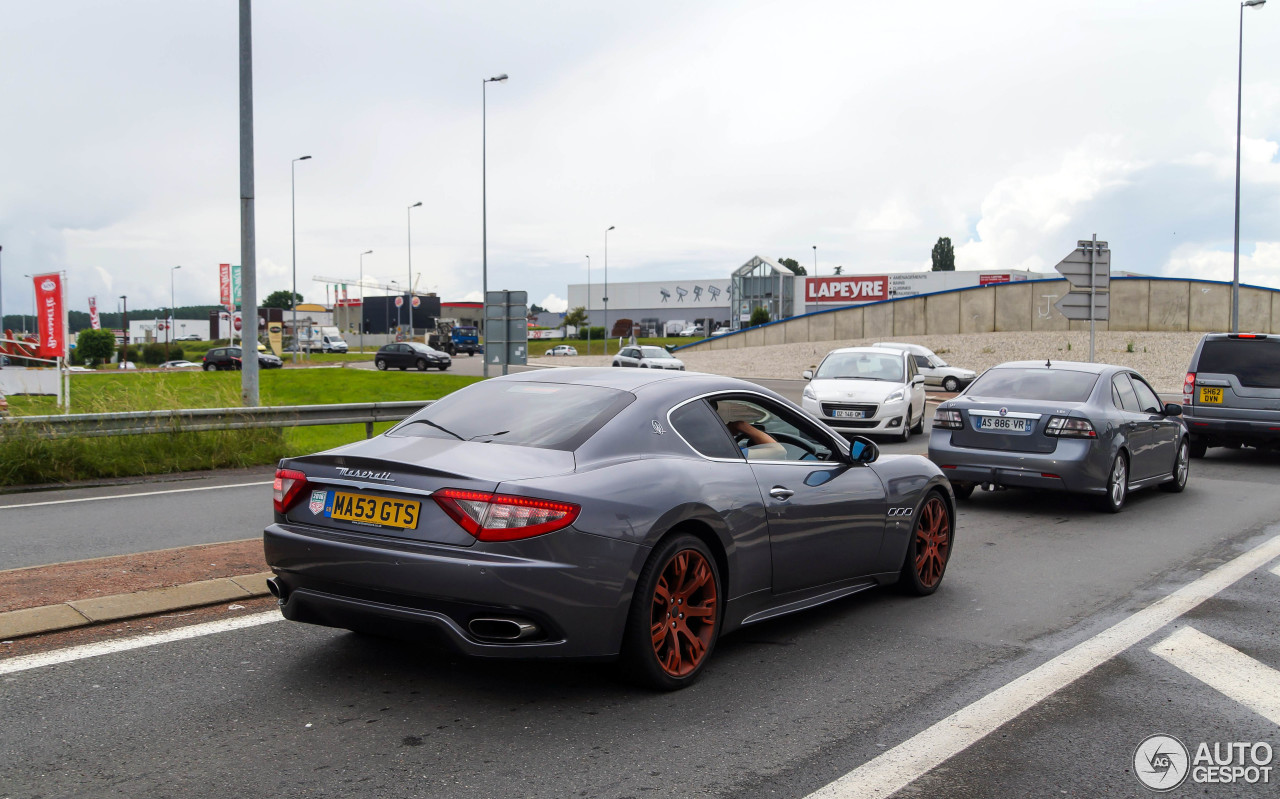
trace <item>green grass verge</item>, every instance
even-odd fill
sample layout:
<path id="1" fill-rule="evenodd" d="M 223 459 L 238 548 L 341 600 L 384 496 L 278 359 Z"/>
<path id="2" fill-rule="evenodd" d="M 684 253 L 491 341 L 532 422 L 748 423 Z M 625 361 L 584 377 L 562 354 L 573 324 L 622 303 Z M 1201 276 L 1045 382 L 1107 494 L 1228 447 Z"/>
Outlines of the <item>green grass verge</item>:
<path id="1" fill-rule="evenodd" d="M 159 434 L 56 440 L 38 430 L 8 431 L 0 440 L 0 485 L 34 484 L 269 464 L 281 458 L 329 449 L 365 438 L 364 424 L 254 430 Z M 344 369 L 284 370 L 262 372 L 259 395 L 263 405 L 295 405 L 382 401 L 424 401 L 438 399 L 481 378 L 445 374 Z M 240 374 L 232 372 L 127 373 L 72 376 L 72 413 L 240 406 Z M 52 397 L 11 396 L 10 409 L 15 416 L 59 413 Z M 391 424 L 379 424 L 374 431 L 384 432 Z"/>
<path id="2" fill-rule="evenodd" d="M 605 342 L 595 339 L 591 342 L 591 350 L 588 354 L 586 339 L 547 339 L 529 340 L 529 357 L 541 357 L 550 349 L 559 344 L 568 344 L 575 347 L 580 355 L 595 354 L 595 355 L 616 354 L 620 348 L 619 341 L 616 337 Z M 701 339 L 689 337 L 658 337 L 656 338 L 637 338 L 637 344 L 659 346 L 688 344 Z M 624 341 L 623 346 L 629 345 Z"/>

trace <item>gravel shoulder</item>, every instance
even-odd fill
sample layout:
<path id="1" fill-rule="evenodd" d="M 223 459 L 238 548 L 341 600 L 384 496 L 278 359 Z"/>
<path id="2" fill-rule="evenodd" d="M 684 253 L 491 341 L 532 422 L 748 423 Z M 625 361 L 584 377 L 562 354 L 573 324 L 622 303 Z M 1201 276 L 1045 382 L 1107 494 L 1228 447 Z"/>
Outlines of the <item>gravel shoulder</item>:
<path id="1" fill-rule="evenodd" d="M 1087 331 L 1065 332 L 1026 332 L 938 335 L 896 337 L 894 341 L 919 344 L 929 348 L 953 366 L 981 371 L 1004 362 L 1018 360 L 1088 361 L 1089 335 Z M 1198 332 L 1142 332 L 1108 331 L 1095 334 L 1095 361 L 1131 367 L 1144 376 L 1158 392 L 1179 393 L 1191 355 L 1203 334 Z M 819 363 L 827 352 L 840 347 L 865 346 L 882 339 L 857 339 L 844 341 L 810 342 L 728 350 L 684 351 L 676 353 L 689 370 L 739 377 L 765 379 L 801 379 L 804 370 Z M 544 366 L 608 366 L 612 359 L 604 355 L 531 359 L 529 364 Z"/>

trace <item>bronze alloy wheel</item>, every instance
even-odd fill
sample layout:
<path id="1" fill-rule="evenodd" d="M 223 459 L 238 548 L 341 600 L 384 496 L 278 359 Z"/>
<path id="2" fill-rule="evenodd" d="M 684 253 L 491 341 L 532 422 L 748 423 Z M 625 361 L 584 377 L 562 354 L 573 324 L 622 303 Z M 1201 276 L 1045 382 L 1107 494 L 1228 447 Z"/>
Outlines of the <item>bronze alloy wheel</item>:
<path id="1" fill-rule="evenodd" d="M 935 589 L 941 581 L 949 557 L 952 537 L 952 527 L 946 505 L 940 497 L 934 495 L 928 499 L 919 512 L 915 530 L 915 568 L 917 579 L 922 587 L 929 590 Z"/>
<path id="2" fill-rule="evenodd" d="M 707 655 L 715 638 L 718 613 L 716 579 L 708 559 L 698 550 L 685 549 L 675 553 L 662 568 L 653 591 L 650 619 L 650 631 L 653 650 L 660 666 L 667 675 L 677 678 L 685 677 L 696 671 Z"/>

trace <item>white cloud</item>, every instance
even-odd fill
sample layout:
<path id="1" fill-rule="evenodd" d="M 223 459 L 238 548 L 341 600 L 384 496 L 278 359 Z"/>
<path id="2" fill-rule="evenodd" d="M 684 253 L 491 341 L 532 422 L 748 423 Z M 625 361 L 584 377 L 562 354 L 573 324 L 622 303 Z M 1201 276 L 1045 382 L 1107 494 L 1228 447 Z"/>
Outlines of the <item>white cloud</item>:
<path id="1" fill-rule="evenodd" d="M 1170 276 L 1226 281 L 1231 281 L 1233 277 L 1233 252 L 1201 249 L 1193 245 L 1180 248 L 1171 257 L 1165 267 L 1165 273 Z M 1242 251 L 1240 255 L 1240 278 L 1242 283 L 1274 287 L 1280 286 L 1280 242 L 1258 242 L 1252 247 L 1252 252 Z"/>
<path id="2" fill-rule="evenodd" d="M 549 311 L 555 313 L 564 313 L 567 309 L 568 305 L 566 300 L 553 293 L 548 295 L 538 304 Z"/>

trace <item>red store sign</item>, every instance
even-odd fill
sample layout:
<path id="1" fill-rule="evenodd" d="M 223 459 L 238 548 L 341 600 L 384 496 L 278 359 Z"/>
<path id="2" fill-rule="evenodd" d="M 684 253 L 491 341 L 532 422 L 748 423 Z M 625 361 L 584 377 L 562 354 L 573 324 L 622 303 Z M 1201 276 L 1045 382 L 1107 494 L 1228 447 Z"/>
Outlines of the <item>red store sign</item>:
<path id="1" fill-rule="evenodd" d="M 1011 276 L 1008 274 L 981 274 L 979 277 L 979 285 L 984 286 L 994 284 L 1011 282 Z"/>
<path id="2" fill-rule="evenodd" d="M 880 301 L 889 299 L 889 280 L 887 276 L 852 276 L 810 277 L 805 280 L 805 302 L 810 304 L 815 303 L 847 303 Z"/>

